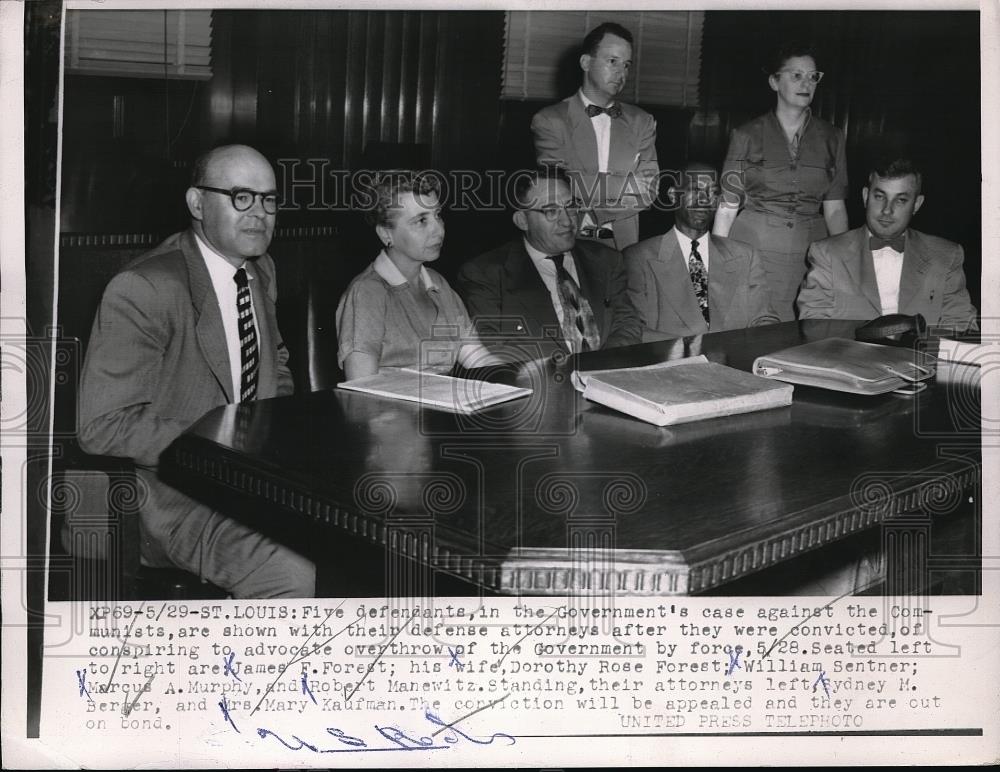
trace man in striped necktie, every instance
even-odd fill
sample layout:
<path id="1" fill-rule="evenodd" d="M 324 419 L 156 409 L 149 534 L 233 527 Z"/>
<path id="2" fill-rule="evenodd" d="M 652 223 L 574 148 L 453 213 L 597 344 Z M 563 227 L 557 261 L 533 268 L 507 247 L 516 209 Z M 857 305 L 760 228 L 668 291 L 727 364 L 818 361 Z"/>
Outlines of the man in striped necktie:
<path id="1" fill-rule="evenodd" d="M 458 275 L 458 287 L 485 343 L 495 351 L 509 357 L 529 359 L 558 352 L 573 354 L 640 342 L 640 322 L 627 293 L 627 280 L 620 252 L 594 241 L 577 238 L 580 209 L 565 174 L 557 167 L 519 173 L 514 188 L 514 222 L 522 237 L 465 263 Z"/>
<path id="2" fill-rule="evenodd" d="M 140 506 L 141 556 L 144 565 L 181 567 L 242 598 L 303 597 L 315 595 L 315 564 L 303 555 L 168 485 L 156 472 L 160 456 L 173 440 L 211 409 L 230 404 L 222 419 L 233 424 L 236 439 L 253 429 L 252 400 L 290 394 L 293 390 L 286 350 L 277 327 L 275 309 L 276 292 L 274 263 L 267 254 L 275 223 L 277 207 L 276 180 L 269 162 L 252 147 L 232 145 L 210 151 L 196 161 L 185 199 L 192 218 L 190 230 L 176 234 L 126 267 L 108 285 L 96 318 L 81 379 L 79 441 L 85 451 L 134 459 L 138 479 L 149 494 Z"/>

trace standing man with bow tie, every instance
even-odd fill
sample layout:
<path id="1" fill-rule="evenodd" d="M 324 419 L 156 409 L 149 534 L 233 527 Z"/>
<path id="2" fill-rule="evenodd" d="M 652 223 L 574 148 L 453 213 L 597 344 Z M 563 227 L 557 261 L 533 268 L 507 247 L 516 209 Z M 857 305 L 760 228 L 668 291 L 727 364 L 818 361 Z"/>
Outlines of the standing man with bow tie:
<path id="1" fill-rule="evenodd" d="M 579 63 L 583 74 L 582 86 L 577 93 L 558 103 L 542 109 L 533 118 L 531 126 L 538 166 L 561 166 L 574 184 L 573 194 L 583 201 L 588 211 L 581 219 L 580 237 L 598 239 L 620 251 L 639 240 L 638 214 L 654 201 L 659 170 L 655 145 L 656 123 L 652 116 L 640 108 L 616 100 L 625 85 L 632 62 L 632 34 L 621 25 L 609 22 L 596 27 L 584 39 Z"/>
<path id="2" fill-rule="evenodd" d="M 923 204 L 921 172 L 910 159 L 898 158 L 872 169 L 862 194 L 866 209 L 866 226 L 811 244 L 807 260 L 809 268 L 797 299 L 800 318 L 825 319 L 831 318 L 869 320 L 887 314 L 922 314 L 929 326 L 960 331 L 977 328 L 977 309 L 971 304 L 963 268 L 964 254 L 961 245 L 909 228 L 910 220 Z"/>

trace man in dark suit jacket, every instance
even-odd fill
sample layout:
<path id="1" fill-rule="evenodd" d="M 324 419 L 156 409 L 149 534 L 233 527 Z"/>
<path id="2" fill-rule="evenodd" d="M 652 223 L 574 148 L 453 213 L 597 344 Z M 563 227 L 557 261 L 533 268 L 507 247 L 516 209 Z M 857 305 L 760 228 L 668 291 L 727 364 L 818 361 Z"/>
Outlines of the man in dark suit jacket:
<path id="1" fill-rule="evenodd" d="M 227 419 L 238 422 L 240 401 L 290 394 L 293 388 L 285 348 L 275 321 L 276 288 L 273 262 L 266 252 L 272 237 L 277 206 L 274 172 L 266 159 L 251 147 L 236 145 L 215 149 L 198 160 L 185 198 L 192 217 L 190 230 L 174 235 L 124 268 L 107 286 L 92 331 L 81 380 L 79 441 L 84 451 L 132 458 L 146 496 L 140 505 L 143 563 L 156 566 L 174 565 L 201 576 L 238 597 L 303 597 L 315 594 L 315 565 L 301 555 L 172 488 L 158 477 L 156 468 L 161 454 L 174 439 L 214 407 L 230 404 Z"/>
<path id="2" fill-rule="evenodd" d="M 656 195 L 658 168 L 656 149 L 656 123 L 652 116 L 636 106 L 615 101 L 624 87 L 632 57 L 632 36 L 628 30 L 616 23 L 605 23 L 592 30 L 584 40 L 580 60 L 583 76 L 581 90 L 561 102 L 544 108 L 533 117 L 531 126 L 538 166 L 558 165 L 567 170 L 575 192 L 589 211 L 581 221 L 581 236 L 598 239 L 620 250 L 639 240 L 638 213 L 649 206 Z"/>
<path id="3" fill-rule="evenodd" d="M 868 185 L 861 191 L 866 208 L 866 226 L 811 244 L 807 258 L 809 267 L 797 300 L 800 318 L 870 320 L 886 314 L 921 314 L 930 326 L 960 331 L 977 328 L 977 312 L 966 289 L 963 248 L 955 243 L 908 228 L 911 220 L 923 203 L 921 172 L 909 159 L 896 159 L 871 171 Z"/>
<path id="4" fill-rule="evenodd" d="M 519 175 L 515 189 L 514 223 L 522 232 L 522 237 L 467 262 L 458 273 L 457 286 L 485 344 L 499 354 L 512 359 L 528 359 L 560 352 L 568 353 L 640 343 L 641 335 L 640 321 L 627 295 L 627 281 L 620 253 L 596 242 L 576 239 L 579 211 L 568 182 L 558 169 L 549 169 Z"/>
<path id="5" fill-rule="evenodd" d="M 665 234 L 645 240 L 626 249 L 624 255 L 629 282 L 629 293 L 643 322 L 643 341 L 688 336 L 779 322 L 779 318 L 770 305 L 764 268 L 755 248 L 738 241 L 709 234 L 719 199 L 718 175 L 712 167 L 695 163 L 687 166 L 669 191 L 670 199 L 675 208 L 675 227 Z"/>

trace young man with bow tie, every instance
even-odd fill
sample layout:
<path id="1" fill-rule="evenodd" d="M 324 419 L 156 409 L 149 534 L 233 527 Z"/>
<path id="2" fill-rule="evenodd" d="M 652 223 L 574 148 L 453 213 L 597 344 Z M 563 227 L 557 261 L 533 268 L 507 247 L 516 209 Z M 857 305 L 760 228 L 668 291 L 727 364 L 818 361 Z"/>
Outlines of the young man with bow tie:
<path id="1" fill-rule="evenodd" d="M 577 93 L 558 103 L 544 108 L 533 117 L 531 125 L 538 166 L 560 166 L 566 171 L 574 186 L 573 194 L 583 201 L 588 211 L 581 219 L 579 237 L 598 239 L 620 251 L 639 240 L 638 213 L 649 206 L 655 197 L 659 170 L 655 145 L 656 123 L 652 116 L 638 107 L 617 100 L 624 87 L 632 64 L 632 34 L 621 25 L 609 22 L 596 27 L 583 40 L 580 64 L 583 75 L 581 87 Z"/>
<path id="2" fill-rule="evenodd" d="M 797 299 L 800 319 L 825 319 L 831 318 L 869 320 L 887 314 L 922 314 L 929 326 L 959 331 L 977 328 L 977 309 L 971 304 L 963 268 L 964 254 L 961 245 L 909 228 L 910 220 L 923 204 L 921 172 L 910 159 L 897 158 L 872 170 L 862 194 L 866 209 L 866 226 L 811 244 L 807 259 L 809 268 Z"/>

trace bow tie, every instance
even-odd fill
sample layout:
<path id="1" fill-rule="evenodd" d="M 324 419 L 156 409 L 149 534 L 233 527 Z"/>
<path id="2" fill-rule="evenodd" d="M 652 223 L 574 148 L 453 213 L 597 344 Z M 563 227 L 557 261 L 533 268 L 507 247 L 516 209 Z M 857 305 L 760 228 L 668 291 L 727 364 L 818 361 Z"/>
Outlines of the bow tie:
<path id="1" fill-rule="evenodd" d="M 876 236 L 872 235 L 869 241 L 870 250 L 874 252 L 883 248 L 888 247 L 899 253 L 904 253 L 905 238 L 905 234 L 901 234 L 891 239 L 886 240 Z"/>
<path id="2" fill-rule="evenodd" d="M 588 117 L 593 118 L 603 113 L 605 113 L 614 119 L 619 117 L 623 114 L 619 103 L 614 103 L 605 108 L 600 107 L 594 104 L 588 104 L 585 108 Z"/>

